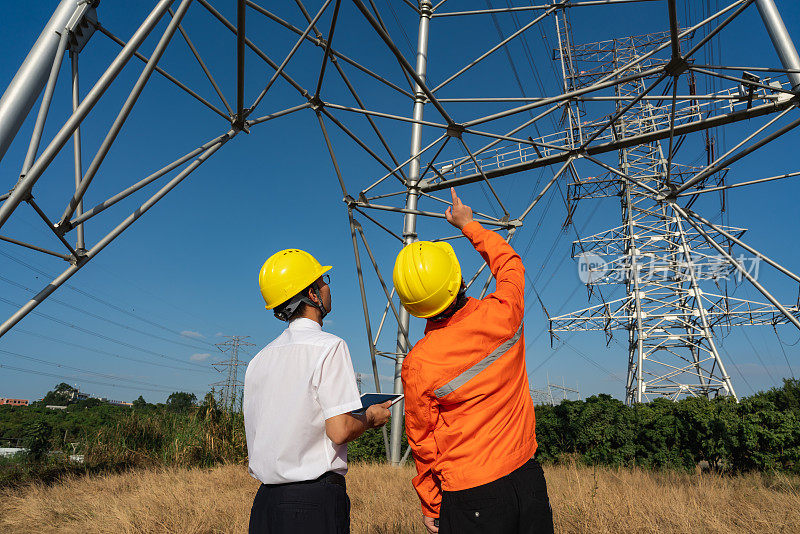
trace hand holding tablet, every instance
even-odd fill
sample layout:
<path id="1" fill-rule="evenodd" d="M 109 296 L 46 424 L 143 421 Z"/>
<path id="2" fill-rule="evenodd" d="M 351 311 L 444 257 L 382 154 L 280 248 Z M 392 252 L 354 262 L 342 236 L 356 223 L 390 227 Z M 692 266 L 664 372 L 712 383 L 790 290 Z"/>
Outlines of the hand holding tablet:
<path id="1" fill-rule="evenodd" d="M 351 413 L 354 415 L 363 415 L 370 406 L 377 404 L 381 404 L 388 401 L 391 401 L 390 406 L 393 405 L 405 396 L 401 394 L 366 393 L 361 396 L 361 401 L 362 405 L 361 409 L 355 410 Z"/>

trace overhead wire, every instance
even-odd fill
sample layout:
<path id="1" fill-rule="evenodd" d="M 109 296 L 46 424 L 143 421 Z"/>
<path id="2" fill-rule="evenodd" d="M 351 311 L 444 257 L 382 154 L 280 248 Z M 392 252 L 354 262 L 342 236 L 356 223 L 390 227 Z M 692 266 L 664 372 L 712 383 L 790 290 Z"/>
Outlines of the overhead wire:
<path id="1" fill-rule="evenodd" d="M 105 382 L 89 379 L 82 377 L 61 375 L 61 374 L 48 373 L 43 371 L 21 368 L 4 364 L 0 364 L 0 369 L 4 369 L 38 375 L 51 377 L 63 380 L 66 379 L 85 383 L 89 383 L 111 387 L 141 391 L 147 391 L 165 393 L 173 393 L 175 390 L 153 388 L 138 386 L 130 386 L 119 384 Z"/>
<path id="2" fill-rule="evenodd" d="M 578 331 L 574 331 L 569 335 L 558 339 L 564 343 L 551 352 L 546 359 L 534 368 L 531 373 L 536 371 L 552 359 L 564 346 L 568 346 L 577 354 L 597 367 L 616 379 L 624 381 L 618 376 L 604 367 L 595 360 L 572 345 L 568 342 Z M 544 266 L 549 262 L 549 258 L 554 250 L 558 242 L 566 232 L 559 232 L 559 235 L 553 245 L 536 277 L 532 280 L 528 277 L 531 286 L 541 304 L 543 302 L 536 286 L 539 277 L 545 271 Z M 526 343 L 526 352 L 548 330 L 550 325 L 546 324 L 533 339 Z M 567 298 L 562 300 L 562 305 L 559 314 L 568 303 L 582 286 L 577 284 Z M 599 208 L 599 203 L 596 203 L 594 209 L 589 216 L 580 231 L 583 232 L 593 219 Z M 570 255 L 569 249 L 554 270 L 550 277 L 551 280 L 561 269 L 561 266 Z M 577 236 L 579 232 L 573 220 L 570 225 L 573 226 Z"/>
<path id="3" fill-rule="evenodd" d="M 4 349 L 0 349 L 0 353 L 10 356 L 42 364 L 89 374 L 103 378 L 147 386 L 152 386 L 169 389 L 171 386 L 161 384 L 157 384 L 145 381 L 108 374 L 75 367 L 69 365 L 53 362 L 39 358 L 26 355 L 16 352 Z"/>
<path id="4" fill-rule="evenodd" d="M 386 4 L 388 7 L 400 30 L 409 49 L 410 53 L 410 57 L 414 57 L 415 53 L 414 48 L 404 28 L 404 26 L 401 22 L 398 15 L 393 7 L 393 0 L 386 0 Z"/>
<path id="5" fill-rule="evenodd" d="M 121 328 L 160 340 L 198 350 L 209 350 L 205 347 L 201 347 L 187 343 L 170 339 L 150 333 L 122 323 L 120 323 L 111 319 L 89 311 L 52 296 L 49 296 L 48 300 L 88 316 L 108 323 Z M 19 283 L 0 275 L 0 280 L 30 293 L 37 294 L 38 292 Z"/>
<path id="6" fill-rule="evenodd" d="M 713 40 L 708 43 L 707 48 L 704 52 L 705 56 L 705 61 L 711 61 L 715 64 L 724 64 L 722 57 L 723 48 L 720 44 L 720 35 L 718 34 Z M 722 203 L 720 206 L 720 210 L 712 220 L 718 220 L 723 221 L 727 226 L 731 227 L 732 207 L 730 203 L 730 199 L 727 199 L 724 205 L 724 212 Z M 761 355 L 756 349 L 752 341 L 743 329 L 743 333 L 765 371 L 772 381 L 776 384 L 775 379 L 769 371 Z M 778 343 L 780 349 L 785 360 L 790 373 L 794 378 L 794 372 L 782 341 L 774 324 L 773 327 Z M 718 84 L 722 83 L 714 77 L 707 77 L 706 82 L 706 92 L 716 92 Z M 727 129 L 720 129 L 721 133 L 721 138 L 719 141 L 719 149 L 716 153 L 725 153 L 727 145 L 726 137 Z M 710 0 L 706 0 L 705 5 L 706 13 L 710 12 L 711 6 Z M 735 294 L 740 285 L 734 283 L 732 294 Z M 761 336 L 768 353 L 769 351 L 769 346 L 763 338 L 763 331 Z M 715 0 L 715 9 L 719 11 L 719 1 Z M 714 133 L 717 134 L 717 129 L 714 129 Z M 710 29 L 706 28 L 706 34 Z M 727 279 L 724 287 L 727 287 Z"/>
<path id="7" fill-rule="evenodd" d="M 783 355 L 790 372 L 793 379 L 795 379 L 795 375 L 784 346 L 784 342 L 781 339 L 777 331 L 776 324 L 772 324 L 774 331 L 775 329 L 775 334 L 778 340 L 778 343 Z"/>
<path id="8" fill-rule="evenodd" d="M 70 346 L 91 352 L 143 364 L 186 372 L 203 373 L 208 371 L 194 368 L 182 367 L 125 356 L 75 343 L 28 330 L 18 326 L 13 329 L 13 333 L 20 333 L 53 342 L 62 345 Z"/>
<path id="9" fill-rule="evenodd" d="M 196 366 L 200 368 L 209 369 L 206 367 L 198 364 L 188 363 L 182 360 L 149 350 L 127 342 L 81 327 L 67 321 L 58 318 L 37 310 L 35 310 L 30 313 L 40 316 L 57 323 L 96 337 L 161 358 L 177 362 L 186 365 Z M 18 308 L 22 305 L 0 296 L 0 301 Z"/>
<path id="10" fill-rule="evenodd" d="M 572 345 L 569 340 L 576 332 L 571 332 L 573 333 L 564 338 L 558 338 L 564 343 L 556 349 L 542 362 L 534 368 L 534 371 L 538 370 L 557 354 L 563 347 L 568 346 L 575 352 L 584 359 L 615 378 L 625 383 L 625 381 L 618 376 L 602 366 L 593 359 Z M 543 263 L 543 267 L 548 263 L 558 244 L 566 233 L 566 227 L 563 232 L 559 232 L 545 258 Z M 562 264 L 572 253 L 568 251 L 562 258 L 555 270 L 550 276 L 548 280 L 552 280 L 554 276 L 558 273 Z M 567 226 L 571 226 L 575 233 L 577 239 L 580 239 L 580 233 L 572 220 L 568 220 Z M 546 48 L 550 49 L 544 29 L 540 27 L 541 36 Z M 536 342 L 547 329 L 545 327 L 529 344 L 529 346 Z M 567 207 L 567 202 L 559 182 L 558 187 L 559 194 Z M 531 281 L 531 285 L 534 286 L 539 277 L 543 275 L 544 268 L 537 273 L 536 281 Z M 559 77 L 556 71 L 555 66 L 552 62 L 548 62 L 550 65 L 555 77 Z M 581 286 L 577 286 L 566 300 L 568 302 Z M 598 202 L 589 219 L 593 218 L 599 206 Z M 536 234 L 534 234 L 529 242 L 529 247 L 532 242 Z M 601 293 L 599 293 L 601 300 L 604 300 Z M 527 47 L 527 41 L 523 43 Z M 541 300 L 537 292 L 537 298 Z M 538 76 L 535 77 L 539 83 Z M 516 25 L 516 15 L 514 15 Z M 569 31 L 567 27 L 564 31 Z M 555 122 L 551 115 L 551 120 Z"/>
<path id="11" fill-rule="evenodd" d="M 149 295 L 176 310 L 186 315 L 202 321 L 208 326 L 214 326 L 221 334 L 228 329 L 218 324 L 211 322 L 207 317 L 203 317 L 187 309 L 167 300 L 161 295 L 137 284 L 128 278 L 124 278 L 111 270 L 105 268 L 101 265 L 96 265 L 95 269 L 102 270 L 111 276 L 123 281 L 129 286 L 136 290 Z M 119 311 L 166 331 L 185 337 L 183 333 L 177 331 L 164 326 L 132 312 L 120 308 Z M 85 292 L 79 288 L 73 288 L 73 290 L 90 298 L 96 299 L 100 302 L 114 309 L 118 309 L 114 305 Z M 202 340 L 197 341 L 214 346 L 215 344 Z"/>
<path id="12" fill-rule="evenodd" d="M 534 79 L 542 95 L 546 93 L 541 77 L 537 70 L 533 61 L 533 56 L 526 35 L 522 33 L 521 37 L 525 56 L 529 64 Z M 525 248 L 524 256 L 526 255 L 539 231 L 545 216 L 551 206 L 554 196 L 550 195 L 546 208 L 539 220 Z M 545 46 L 548 51 L 550 47 L 543 25 L 539 24 L 539 28 L 542 40 Z M 549 261 L 549 258 L 558 242 L 563 238 L 564 232 L 559 232 L 557 236 L 556 240 L 553 244 L 545 262 Z M 521 26 L 516 13 L 511 12 L 512 20 L 517 31 Z M 560 182 L 557 182 L 557 188 L 566 206 L 567 203 Z M 547 62 L 553 71 L 554 76 L 558 79 L 558 74 L 552 61 Z M 550 119 L 553 124 L 554 129 L 559 129 L 554 117 L 550 115 Z M 572 224 L 574 230 L 577 238 L 580 238 L 577 228 Z M 543 273 L 541 269 L 537 275 L 537 279 Z M 511 7 L 509 0 L 506 0 L 507 7 Z M 562 258 L 559 267 L 563 262 L 567 258 Z M 488 4 L 491 5 L 490 0 L 486 0 Z M 594 216 L 594 211 L 590 218 Z"/>
<path id="13" fill-rule="evenodd" d="M 544 261 L 543 266 L 549 263 L 552 254 L 555 248 L 560 240 L 563 236 L 563 234 L 558 236 L 557 237 L 553 244 Z M 533 241 L 536 236 L 541 225 L 538 225 L 535 229 L 529 240 L 528 244 L 525 248 L 525 249 L 526 254 L 528 250 Z M 530 276 L 529 278 L 530 283 L 531 281 L 531 286 L 537 297 L 541 302 L 541 298 L 538 291 L 535 286 L 535 282 L 530 280 Z M 735 363 L 734 364 L 737 369 L 737 370 L 747 384 L 751 389 L 752 391 L 752 387 L 741 372 L 741 371 Z M 748 340 L 756 353 L 759 357 L 759 360 L 761 360 L 760 356 L 748 338 Z M 718 47 L 717 46 L 716 51 L 719 56 L 721 56 L 721 52 L 720 48 L 722 47 Z M 545 269 L 541 269 L 537 275 L 537 280 L 539 276 L 541 276 Z M 713 57 L 715 51 L 712 47 L 710 53 Z M 728 222 L 730 219 L 730 213 L 728 212 L 724 215 L 728 217 Z M 513 61 L 512 64 L 512 69 L 515 73 L 516 75 L 516 70 L 513 65 Z M 491 7 L 489 0 L 487 0 L 487 7 Z M 766 369 L 769 375 L 769 373 L 765 365 L 763 363 L 763 359 L 762 361 L 762 365 Z M 713 82 L 712 81 L 712 86 L 715 87 L 717 83 Z M 543 364 L 540 364 L 535 370 L 539 369 Z M 548 201 L 552 202 L 552 196 Z M 550 280 L 554 276 L 554 275 L 555 274 L 551 275 Z M 718 41 L 719 37 L 714 38 Z M 713 87 L 711 93 L 715 90 Z M 562 197 L 563 199 L 563 192 L 561 192 Z M 563 261 L 565 258 L 561 260 L 563 264 Z M 787 364 L 789 363 L 787 357 Z M 496 20 L 495 22 L 496 26 L 497 26 Z M 718 60 L 719 63 L 722 60 Z M 559 191 L 560 189 L 560 184 L 559 186 Z M 549 207 L 549 202 L 548 204 L 548 209 Z M 560 348 L 556 350 L 560 350 L 561 346 Z M 547 360 L 543 362 L 544 364 Z M 719 215 L 722 216 L 722 214 Z M 524 35 L 523 38 L 524 40 Z M 615 377 L 618 378 L 620 377 Z"/>
<path id="14" fill-rule="evenodd" d="M 527 98 L 527 94 L 522 83 L 518 70 L 509 49 L 509 42 L 502 47 L 518 87 L 523 97 Z M 539 88 L 541 96 L 546 94 L 543 83 L 541 81 L 532 58 L 528 56 L 530 52 L 527 42 L 527 38 L 523 31 L 520 37 L 525 45 L 527 59 L 533 76 Z M 495 29 L 501 42 L 506 39 L 496 14 L 493 12 L 491 16 Z M 538 189 L 545 172 L 550 166 L 542 168 L 539 172 L 536 182 L 532 190 L 531 200 Z M 535 121 L 533 125 L 538 137 L 543 137 L 538 125 Z M 516 15 L 512 12 L 516 30 L 520 28 Z M 494 9 L 491 0 L 485 0 L 488 9 Z M 519 178 L 519 174 L 516 175 L 512 184 L 512 189 Z M 528 113 L 531 118 L 534 118 L 533 112 L 529 109 Z M 481 185 L 488 200 L 488 195 L 485 190 L 485 184 Z M 553 117 L 549 115 L 550 120 L 555 124 Z"/>
<path id="15" fill-rule="evenodd" d="M 777 383 L 774 377 L 765 364 L 763 359 L 750 338 L 745 328 L 742 328 L 742 332 L 744 336 L 760 363 L 762 367 L 773 383 Z"/>
<path id="16" fill-rule="evenodd" d="M 64 286 L 77 293 L 121 313 L 150 325 L 154 327 L 173 334 L 182 338 L 186 337 L 180 332 L 176 331 L 145 317 L 125 309 L 111 302 L 85 290 L 65 282 Z M 26 268 L 47 278 L 54 279 L 54 275 L 4 251 L 0 249 L 0 255 L 5 257 Z M 127 284 L 133 286 L 138 290 L 149 293 L 182 312 L 192 315 L 191 313 L 172 304 L 155 294 L 133 284 L 130 280 L 126 280 Z M 199 339 L 196 341 L 213 346 L 212 343 Z M 106 270 L 104 271 L 116 277 L 113 272 Z M 98 265 L 96 268 L 103 267 Z"/>
<path id="17" fill-rule="evenodd" d="M 725 356 L 726 360 L 731 362 L 734 367 L 743 381 L 747 386 L 753 394 L 757 392 L 756 391 L 747 379 L 745 375 L 741 370 L 735 360 L 731 357 L 730 353 L 726 351 Z M 724 346 L 724 339 L 720 339 L 719 346 Z"/>

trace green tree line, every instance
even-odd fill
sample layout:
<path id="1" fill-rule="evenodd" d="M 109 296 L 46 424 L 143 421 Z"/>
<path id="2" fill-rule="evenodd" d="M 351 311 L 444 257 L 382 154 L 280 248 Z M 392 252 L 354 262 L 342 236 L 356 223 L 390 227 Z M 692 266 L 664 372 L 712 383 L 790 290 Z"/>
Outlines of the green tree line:
<path id="1" fill-rule="evenodd" d="M 563 401 L 556 406 L 542 405 L 536 407 L 538 459 L 545 463 L 576 460 L 589 465 L 638 466 L 647 468 L 693 470 L 701 461 L 717 471 L 777 471 L 800 473 L 800 380 L 789 379 L 780 387 L 735 401 L 730 398 L 690 398 L 675 402 L 662 399 L 630 406 L 603 393 L 580 401 Z M 0 461 L 0 485 L 17 484 L 32 480 L 52 481 L 65 473 L 83 473 L 157 466 L 208 467 L 222 462 L 246 464 L 247 454 L 243 415 L 219 409 L 211 393 L 198 405 L 193 395 L 177 391 L 166 403 L 154 405 L 137 398 L 133 408 L 99 404 L 93 399 L 72 403 L 63 411 L 50 410 L 38 405 L 28 407 L 0 406 L 0 439 L 26 446 L 30 451 L 26 457 Z M 383 431 L 374 428 L 349 445 L 349 458 L 354 461 L 386 461 Z M 77 443 L 77 453 L 84 455 L 84 463 L 68 462 L 69 443 Z"/>
<path id="2" fill-rule="evenodd" d="M 563 401 L 557 406 L 537 406 L 536 413 L 538 449 L 537 456 L 543 461 L 558 461 L 566 455 L 576 456 L 584 463 L 591 465 L 634 466 L 657 468 L 693 469 L 701 462 L 706 462 L 710 468 L 725 471 L 777 470 L 800 473 L 800 380 L 787 379 L 783 386 L 742 399 L 738 404 L 730 396 L 713 399 L 689 398 L 674 402 L 662 398 L 646 403 L 629 406 L 607 395 L 594 396 L 582 401 Z"/>

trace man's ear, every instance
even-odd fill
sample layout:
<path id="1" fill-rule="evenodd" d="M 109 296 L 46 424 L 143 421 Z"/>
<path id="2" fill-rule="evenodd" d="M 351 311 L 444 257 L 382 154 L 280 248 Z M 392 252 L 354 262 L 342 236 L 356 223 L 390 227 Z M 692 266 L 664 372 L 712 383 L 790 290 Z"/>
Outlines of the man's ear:
<path id="1" fill-rule="evenodd" d="M 318 305 L 322 305 L 320 301 L 317 297 L 316 292 L 312 289 L 314 288 L 307 288 L 306 291 L 307 291 L 307 295 L 306 296 L 313 302 Z"/>

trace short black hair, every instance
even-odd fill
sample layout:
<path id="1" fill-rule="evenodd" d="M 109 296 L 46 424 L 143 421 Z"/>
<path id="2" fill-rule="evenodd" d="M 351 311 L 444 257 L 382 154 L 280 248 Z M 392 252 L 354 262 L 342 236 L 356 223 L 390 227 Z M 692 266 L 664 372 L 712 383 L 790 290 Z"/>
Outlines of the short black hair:
<path id="1" fill-rule="evenodd" d="M 299 302 L 293 312 L 286 318 L 286 308 L 290 305 L 294 303 L 300 298 L 309 298 L 309 291 L 314 289 L 316 281 L 311 284 L 277 307 L 274 312 L 276 316 L 280 319 L 288 322 L 300 317 L 305 313 L 308 306 L 307 302 Z"/>

